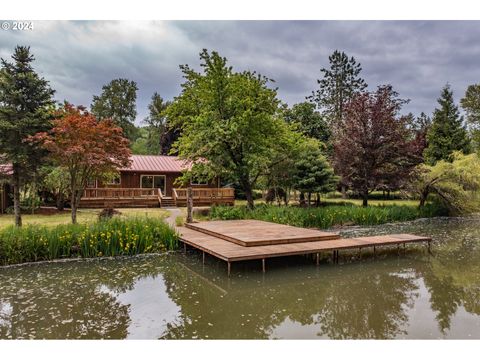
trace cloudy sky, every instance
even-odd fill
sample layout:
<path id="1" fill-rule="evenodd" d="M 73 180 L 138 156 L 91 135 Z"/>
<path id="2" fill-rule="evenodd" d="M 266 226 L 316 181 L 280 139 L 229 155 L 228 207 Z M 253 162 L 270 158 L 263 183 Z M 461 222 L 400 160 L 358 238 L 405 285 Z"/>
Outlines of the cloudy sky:
<path id="1" fill-rule="evenodd" d="M 93 95 L 101 93 L 101 87 L 112 79 L 121 77 L 136 81 L 139 87 L 137 106 L 139 123 L 147 114 L 147 107 L 151 96 L 156 90 L 166 99 L 171 99 L 179 93 L 182 80 L 179 64 L 188 64 L 198 69 L 198 54 L 202 48 L 218 51 L 237 70 L 255 70 L 275 80 L 281 100 L 291 105 L 303 101 L 316 87 L 320 68 L 328 66 L 328 56 L 336 49 L 344 51 L 363 65 L 362 75 L 372 90 L 381 84 L 392 84 L 402 97 L 412 99 L 403 112 L 432 113 L 441 89 L 447 82 L 451 84 L 456 100 L 460 99 L 469 84 L 480 82 L 480 22 L 431 21 L 427 22 L 401 21 L 186 21 L 148 22 L 91 21 L 87 22 L 35 21 L 33 31 L 0 31 L 0 57 L 8 59 L 16 45 L 29 45 L 36 58 L 35 67 L 51 84 L 56 91 L 56 99 L 60 101 L 66 99 L 75 104 L 90 105 Z"/>

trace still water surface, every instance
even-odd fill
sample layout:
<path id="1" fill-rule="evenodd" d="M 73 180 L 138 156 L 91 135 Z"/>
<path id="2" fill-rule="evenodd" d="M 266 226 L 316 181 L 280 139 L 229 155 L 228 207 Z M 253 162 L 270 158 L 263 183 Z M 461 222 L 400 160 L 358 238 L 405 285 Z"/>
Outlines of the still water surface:
<path id="1" fill-rule="evenodd" d="M 207 338 L 211 339 L 274 338 L 388 339 L 393 338 L 480 338 L 480 217 L 458 219 L 435 219 L 344 231 L 343 236 L 405 232 L 427 235 L 434 237 L 433 256 L 429 256 L 422 245 L 407 245 L 407 251 L 398 256 L 396 249 L 382 250 L 375 260 L 365 251 L 361 259 L 354 259 L 357 253 L 345 254 L 339 265 L 333 265 L 326 255 L 319 267 L 303 257 L 267 261 L 267 273 L 262 275 L 259 262 L 233 264 L 232 278 L 226 278 L 226 263 L 208 257 L 204 267 L 199 253 L 157 255 L 128 258 L 38 264 L 0 269 L 0 338 L 101 338 L 180 339 Z"/>

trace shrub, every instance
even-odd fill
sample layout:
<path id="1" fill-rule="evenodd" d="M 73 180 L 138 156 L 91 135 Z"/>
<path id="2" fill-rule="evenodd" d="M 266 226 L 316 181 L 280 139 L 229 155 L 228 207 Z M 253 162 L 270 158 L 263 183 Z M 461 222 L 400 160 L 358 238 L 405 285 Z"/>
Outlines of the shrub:
<path id="1" fill-rule="evenodd" d="M 98 219 L 101 220 L 111 219 L 113 217 L 117 215 L 121 215 L 121 212 L 110 207 L 106 207 L 108 208 L 104 208 L 98 215 Z"/>
<path id="2" fill-rule="evenodd" d="M 430 204 L 421 209 L 410 206 L 399 206 L 395 205 L 362 207 L 350 204 L 346 205 L 332 205 L 315 208 L 304 208 L 289 206 L 282 207 L 266 205 L 257 205 L 254 210 L 249 210 L 246 206 L 231 207 L 219 206 L 213 207 L 210 215 L 211 219 L 231 220 L 236 219 L 254 219 L 302 227 L 308 227 L 326 229 L 336 225 L 374 225 L 392 222 L 403 221 L 408 221 L 423 217 L 431 217 L 435 216 L 446 215 L 445 211 L 440 207 L 434 204 Z"/>
<path id="3" fill-rule="evenodd" d="M 26 262 L 75 257 L 82 257 L 86 258 L 107 256 L 134 255 L 144 253 L 156 253 L 176 249 L 178 245 L 178 237 L 174 230 L 161 220 L 152 218 L 131 218 L 125 219 L 114 218 L 89 224 L 77 224 L 61 225 L 52 228 L 33 225 L 17 228 L 13 226 L 0 230 L 0 265 L 12 264 Z"/>

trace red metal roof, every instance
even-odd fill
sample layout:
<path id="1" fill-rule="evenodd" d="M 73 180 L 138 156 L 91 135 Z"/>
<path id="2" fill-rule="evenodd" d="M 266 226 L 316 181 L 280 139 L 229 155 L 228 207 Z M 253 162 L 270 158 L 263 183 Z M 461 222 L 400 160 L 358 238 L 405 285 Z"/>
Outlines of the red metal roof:
<path id="1" fill-rule="evenodd" d="M 190 168 L 189 164 L 184 160 L 179 159 L 177 156 L 149 155 L 132 155 L 130 159 L 132 160 L 130 167 L 126 168 L 120 169 L 120 171 L 128 172 L 132 172 L 136 171 L 139 172 L 143 171 L 148 172 L 181 172 Z"/>

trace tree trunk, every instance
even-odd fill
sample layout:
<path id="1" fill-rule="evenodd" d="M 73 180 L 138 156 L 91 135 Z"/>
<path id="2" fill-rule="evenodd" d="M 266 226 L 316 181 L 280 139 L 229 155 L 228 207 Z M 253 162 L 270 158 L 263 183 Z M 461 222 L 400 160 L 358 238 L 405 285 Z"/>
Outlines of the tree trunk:
<path id="1" fill-rule="evenodd" d="M 368 191 L 364 191 L 362 194 L 362 200 L 363 198 L 362 205 L 363 207 L 367 207 L 368 205 Z"/>
<path id="2" fill-rule="evenodd" d="M 190 185 L 187 189 L 187 214 L 186 223 L 192 223 L 193 221 L 193 199 L 192 188 Z"/>
<path id="3" fill-rule="evenodd" d="M 303 207 L 306 205 L 305 202 L 305 196 L 304 192 L 300 192 L 299 199 L 299 204 L 302 208 Z"/>
<path id="4" fill-rule="evenodd" d="M 420 208 L 425 206 L 426 201 L 429 194 L 429 189 L 427 188 L 422 191 L 419 202 L 419 206 Z"/>
<path id="5" fill-rule="evenodd" d="M 244 184 L 244 190 L 247 202 L 247 206 L 249 209 L 253 209 L 254 207 L 254 203 L 253 194 L 252 190 L 250 186 L 245 186 Z"/>
<path id="6" fill-rule="evenodd" d="M 315 202 L 316 207 L 319 207 L 320 205 L 320 195 L 318 192 L 316 195 L 316 204 Z"/>
<path id="7" fill-rule="evenodd" d="M 312 196 L 311 192 L 308 192 L 307 196 L 308 202 L 308 207 L 312 206 L 311 205 L 311 194 Z"/>
<path id="8" fill-rule="evenodd" d="M 56 197 L 56 207 L 58 211 L 63 211 L 64 209 L 64 194 L 62 193 L 58 193 Z"/>
<path id="9" fill-rule="evenodd" d="M 13 176 L 14 198 L 14 206 L 15 224 L 18 228 L 22 226 L 22 221 L 20 205 L 20 176 L 18 172 L 18 167 L 15 163 L 13 166 Z"/>
<path id="10" fill-rule="evenodd" d="M 77 205 L 76 200 L 77 196 L 76 195 L 76 191 L 72 191 L 71 200 L 71 216 L 72 224 L 76 224 L 77 222 Z"/>
<path id="11" fill-rule="evenodd" d="M 346 186 L 342 184 L 341 187 L 341 195 L 342 199 L 347 199 L 347 197 Z"/>

